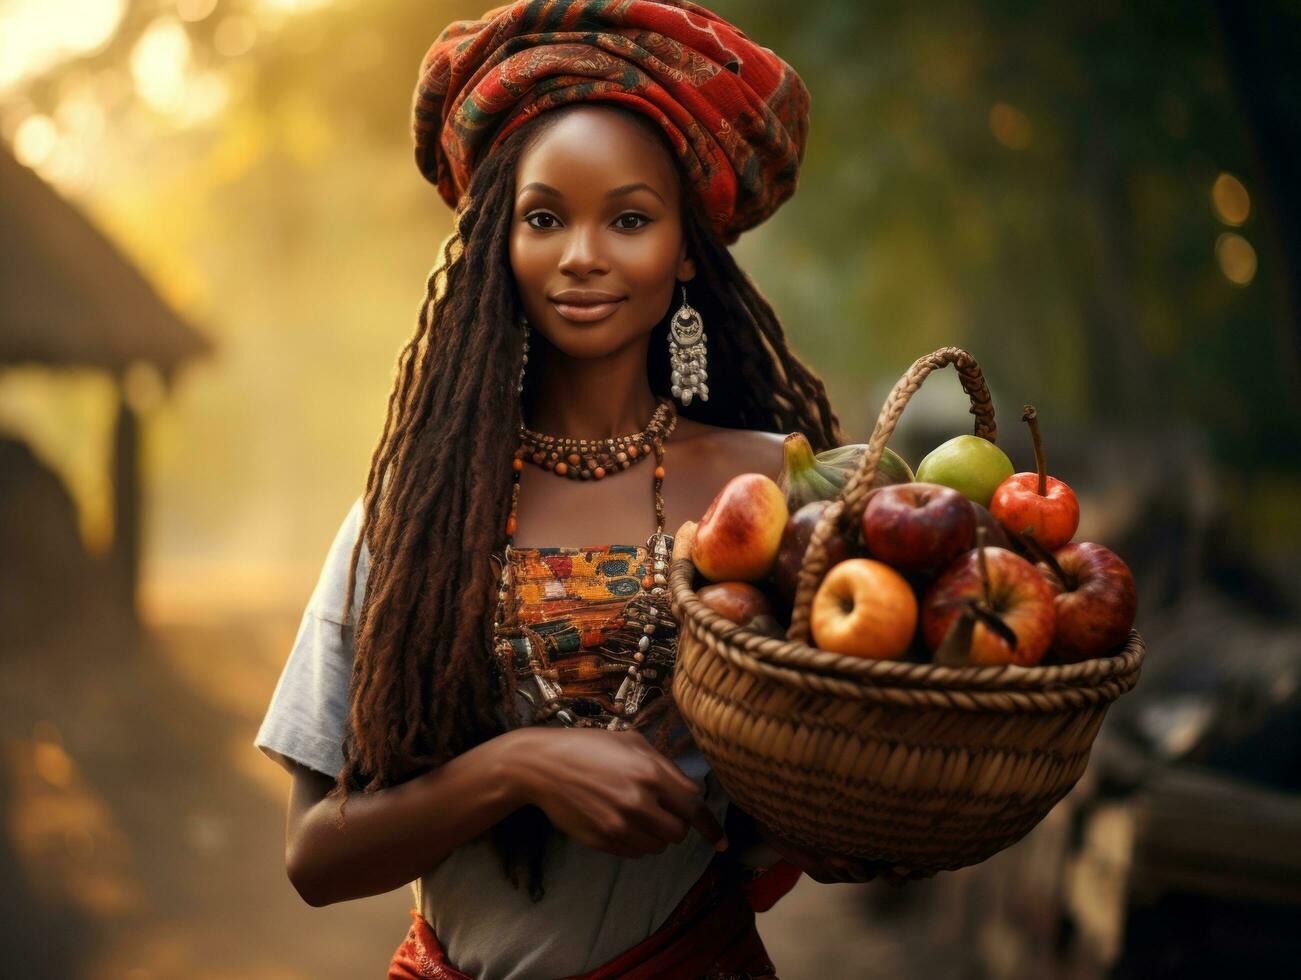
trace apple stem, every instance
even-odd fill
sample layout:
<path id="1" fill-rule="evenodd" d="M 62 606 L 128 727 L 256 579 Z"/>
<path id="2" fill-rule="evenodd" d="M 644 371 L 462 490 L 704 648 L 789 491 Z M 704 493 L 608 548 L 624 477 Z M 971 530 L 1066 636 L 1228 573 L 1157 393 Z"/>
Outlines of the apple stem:
<path id="1" fill-rule="evenodd" d="M 982 592 L 983 600 L 986 606 L 992 608 L 990 593 L 990 582 L 985 554 L 985 546 L 987 530 L 984 526 L 978 526 L 976 530 L 976 541 L 977 559 L 982 585 Z"/>
<path id="2" fill-rule="evenodd" d="M 944 666 L 964 666 L 970 663 L 970 652 L 976 618 L 970 606 L 965 604 L 934 653 L 934 662 Z"/>
<path id="3" fill-rule="evenodd" d="M 1019 535 L 1037 561 L 1041 561 L 1048 565 L 1054 574 L 1068 591 L 1073 591 L 1075 585 L 1072 580 L 1062 568 L 1051 551 L 1041 544 L 1035 535 L 1033 528 L 1028 528 Z"/>
<path id="4" fill-rule="evenodd" d="M 1045 496 L 1047 491 L 1047 472 L 1041 437 L 1037 420 L 1037 413 L 1034 405 L 1024 405 L 1022 420 L 1028 424 L 1031 434 L 1038 477 L 1038 491 L 1039 496 Z"/>

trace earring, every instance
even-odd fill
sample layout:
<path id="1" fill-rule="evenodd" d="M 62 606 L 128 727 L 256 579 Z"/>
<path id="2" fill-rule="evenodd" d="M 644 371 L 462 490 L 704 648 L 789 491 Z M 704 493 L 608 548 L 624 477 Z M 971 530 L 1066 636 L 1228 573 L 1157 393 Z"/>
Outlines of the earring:
<path id="1" fill-rule="evenodd" d="M 525 316 L 521 316 L 521 324 L 523 335 L 522 356 L 518 383 L 517 388 L 517 394 L 521 394 L 524 386 L 524 376 L 525 370 L 528 360 L 528 351 L 529 347 L 528 342 L 530 330 L 529 324 Z"/>
<path id="2" fill-rule="evenodd" d="M 688 406 L 695 395 L 699 395 L 701 401 L 708 401 L 709 390 L 707 384 L 705 335 L 700 314 L 687 301 L 685 285 L 682 285 L 683 298 L 682 303 L 671 319 L 669 345 L 672 395 L 681 401 L 683 406 Z"/>

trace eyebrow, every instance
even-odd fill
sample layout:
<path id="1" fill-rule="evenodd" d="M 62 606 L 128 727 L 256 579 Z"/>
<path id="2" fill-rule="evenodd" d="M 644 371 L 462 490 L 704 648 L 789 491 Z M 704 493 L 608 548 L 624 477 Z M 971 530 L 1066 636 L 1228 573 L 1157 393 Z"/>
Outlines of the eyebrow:
<path id="1" fill-rule="evenodd" d="M 606 199 L 628 194 L 636 190 L 647 190 L 663 203 L 663 197 L 648 184 L 644 182 L 634 182 L 614 188 L 606 193 Z M 564 197 L 560 191 L 553 187 L 544 183 L 535 181 L 528 184 L 520 189 L 520 194 L 530 190 L 534 190 L 557 197 Z"/>

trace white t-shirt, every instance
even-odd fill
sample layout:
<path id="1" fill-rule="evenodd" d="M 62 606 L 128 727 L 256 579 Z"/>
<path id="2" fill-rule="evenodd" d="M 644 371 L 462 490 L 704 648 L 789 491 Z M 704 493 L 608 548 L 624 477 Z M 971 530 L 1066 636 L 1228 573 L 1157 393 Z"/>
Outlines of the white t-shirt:
<path id="1" fill-rule="evenodd" d="M 682 843 L 669 846 L 662 854 L 626 859 L 585 847 L 559 831 L 551 833 L 544 861 L 544 899 L 534 904 L 524 888 L 514 889 L 502 872 L 500 860 L 486 835 L 457 849 L 441 864 L 412 883 L 414 901 L 438 937 L 452 965 L 474 976 L 494 980 L 566 976 L 590 971 L 640 942 L 657 929 L 703 872 L 716 852 L 694 828 Z M 348 712 L 354 625 L 364 597 L 370 555 L 364 544 L 359 558 L 349 628 L 340 630 L 351 552 L 359 533 L 363 502 L 359 496 L 347 514 L 332 543 L 254 745 L 287 769 L 293 760 L 334 778 L 342 767 L 342 740 Z M 707 805 L 722 824 L 726 815 L 728 797 L 697 749 L 674 760 L 689 778 L 705 781 Z"/>

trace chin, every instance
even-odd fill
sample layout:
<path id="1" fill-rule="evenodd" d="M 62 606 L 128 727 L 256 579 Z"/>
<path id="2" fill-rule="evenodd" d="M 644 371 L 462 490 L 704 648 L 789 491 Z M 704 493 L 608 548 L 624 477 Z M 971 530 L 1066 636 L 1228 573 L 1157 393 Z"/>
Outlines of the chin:
<path id="1" fill-rule="evenodd" d="M 601 321 L 586 324 L 573 322 L 553 314 L 546 322 L 543 333 L 547 341 L 561 353 L 572 358 L 588 359 L 606 356 L 615 352 L 637 338 L 642 332 L 630 330 L 620 322 L 617 314 Z"/>

